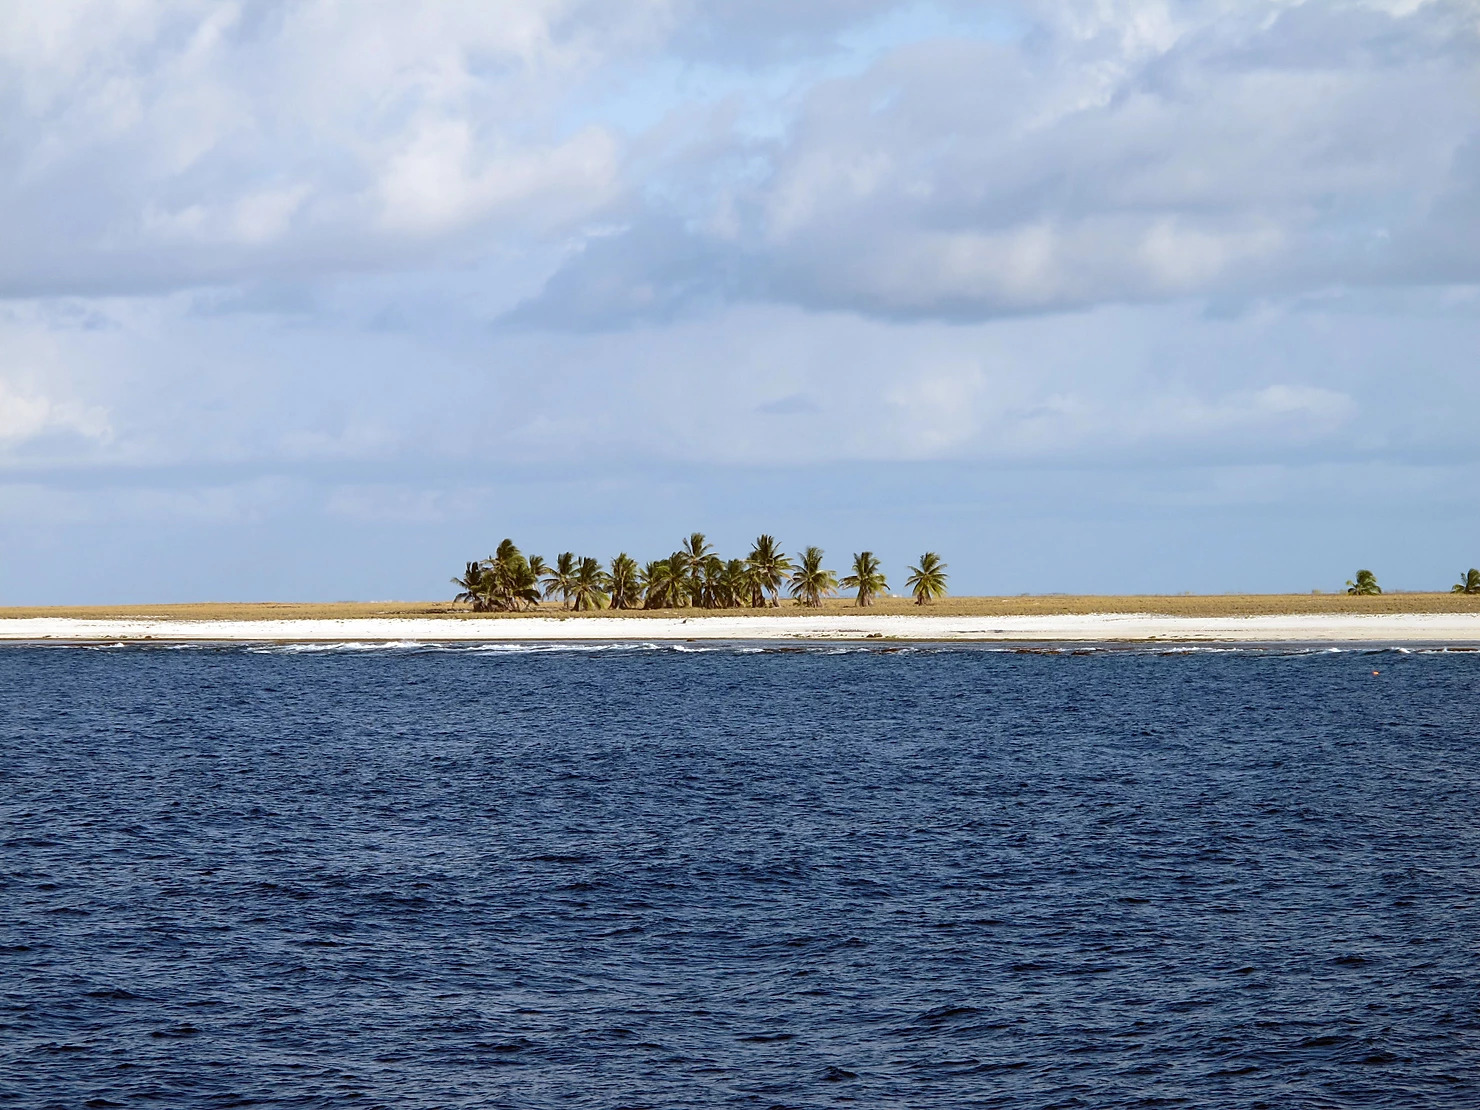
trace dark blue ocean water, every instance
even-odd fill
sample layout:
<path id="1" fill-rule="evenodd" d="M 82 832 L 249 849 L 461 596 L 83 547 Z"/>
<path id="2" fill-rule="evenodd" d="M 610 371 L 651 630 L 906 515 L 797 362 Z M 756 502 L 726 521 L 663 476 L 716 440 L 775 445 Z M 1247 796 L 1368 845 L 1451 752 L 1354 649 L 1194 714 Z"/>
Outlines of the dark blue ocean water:
<path id="1" fill-rule="evenodd" d="M 94 649 L 1 648 L 0 1105 L 20 1107 L 953 1107 L 1477 1107 L 1480 1090 L 1480 654 L 1317 652 L 1019 654 L 993 650 L 507 649 L 268 650 L 233 647 Z"/>

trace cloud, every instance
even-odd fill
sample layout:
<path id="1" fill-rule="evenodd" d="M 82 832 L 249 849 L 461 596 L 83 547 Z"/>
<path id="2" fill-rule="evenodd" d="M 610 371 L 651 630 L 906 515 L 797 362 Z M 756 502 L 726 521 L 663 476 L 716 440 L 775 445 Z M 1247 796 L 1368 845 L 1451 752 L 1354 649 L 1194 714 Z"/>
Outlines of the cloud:
<path id="1" fill-rule="evenodd" d="M 609 135 L 591 127 L 556 146 L 530 152 L 476 154 L 473 132 L 465 121 L 436 120 L 418 130 L 391 156 L 377 185 L 380 205 L 378 224 L 393 233 L 440 234 L 474 222 L 500 209 L 521 208 L 526 218 L 535 215 L 533 201 L 537 200 L 545 218 L 560 223 L 563 216 L 578 215 L 611 184 L 615 174 L 615 144 Z"/>
<path id="2" fill-rule="evenodd" d="M 714 63 L 756 66 L 794 58 L 810 58 L 841 48 L 840 37 L 848 30 L 900 7 L 896 0 L 812 0 L 804 6 L 782 0 L 689 0 L 678 7 L 667 47 L 682 57 Z"/>
<path id="3" fill-rule="evenodd" d="M 41 394 L 19 391 L 0 379 L 0 449 L 10 448 L 47 436 L 72 434 L 103 443 L 111 437 L 111 429 L 106 411 L 96 406 L 86 406 L 66 401 L 55 401 Z"/>
<path id="4" fill-rule="evenodd" d="M 8 596 L 72 600 L 101 542 L 114 554 L 104 599 L 215 594 L 408 596 L 441 590 L 449 573 L 508 531 L 542 550 L 640 548 L 694 526 L 733 530 L 727 548 L 766 528 L 835 548 L 930 542 L 974 588 L 1064 588 L 1090 548 L 1116 553 L 1092 588 L 1318 584 L 1380 532 L 1395 565 L 1449 567 L 1477 538 L 1465 501 L 1477 464 L 1480 326 L 1480 20 L 1464 0 L 1235 3 L 1231 0 L 823 0 L 798 6 L 774 0 L 56 0 L 0 6 L 0 535 Z M 1287 560 L 1297 540 L 1310 557 L 1292 581 Z"/>
<path id="5" fill-rule="evenodd" d="M 0 12 L 0 110 L 7 120 L 0 156 L 9 169 L 0 188 L 0 295 L 131 293 L 253 278 L 385 268 L 543 235 L 561 236 L 611 199 L 617 178 L 619 143 L 608 129 L 570 116 L 572 101 L 613 54 L 624 55 L 645 40 L 662 4 L 634 2 L 608 8 L 585 0 L 532 0 L 495 4 L 440 0 L 409 6 L 397 3 L 145 2 L 126 5 L 62 0 L 50 5 L 11 5 Z"/>
<path id="6" fill-rule="evenodd" d="M 562 270 L 509 321 L 559 330 L 619 327 L 725 303 L 765 301 L 893 318 L 967 320 L 1188 296 L 1281 295 L 1334 284 L 1459 282 L 1480 278 L 1480 125 L 1471 109 L 1480 25 L 1463 3 L 1268 4 L 1125 2 L 1007 4 L 987 17 L 978 4 L 835 0 L 809 5 L 674 0 L 428 0 L 427 4 L 179 0 L 60 0 L 0 11 L 0 162 L 0 296 L 114 294 L 463 265 L 491 256 L 566 259 Z"/>
<path id="7" fill-rule="evenodd" d="M 1431 325 L 1417 347 L 1403 353 L 1404 314 L 1359 316 L 1340 299 L 1322 306 L 1273 306 L 1215 318 L 1186 305 L 1105 308 L 1071 315 L 1036 315 L 972 324 L 872 320 L 847 313 L 822 314 L 775 306 L 750 306 L 600 332 L 519 334 L 519 348 L 540 352 L 537 392 L 499 387 L 511 425 L 524 429 L 520 457 L 698 459 L 724 464 L 804 466 L 850 460 L 972 459 L 992 465 L 1160 459 L 1168 465 L 1238 458 L 1342 457 L 1419 452 L 1473 454 L 1467 423 L 1451 398 L 1475 395 L 1480 383 L 1462 384 L 1463 349 L 1477 325 L 1460 311 Z M 1387 398 L 1398 365 L 1423 365 L 1400 401 Z"/>
<path id="8" fill-rule="evenodd" d="M 389 523 L 413 525 L 441 522 L 457 518 L 462 507 L 459 495 L 465 499 L 468 492 L 418 489 L 400 484 L 377 484 L 344 486 L 333 489 L 325 501 L 324 510 L 328 514 L 356 522 Z"/>
<path id="9" fill-rule="evenodd" d="M 646 198 L 621 235 L 588 244 L 517 318 L 580 327 L 647 318 L 718 299 L 772 301 L 893 318 L 966 320 L 1190 296 L 1281 295 L 1338 285 L 1480 281 L 1480 253 L 1446 245 L 1480 240 L 1480 121 L 1472 110 L 1480 25 L 1457 4 L 1399 6 L 1054 5 L 1038 10 L 1035 29 L 1015 41 L 965 37 L 899 43 L 860 72 L 818 81 L 795 96 L 776 138 L 757 139 L 732 122 L 728 146 L 705 134 L 663 171 L 669 187 Z"/>
<path id="10" fill-rule="evenodd" d="M 982 425 L 981 404 L 988 387 L 985 375 L 978 367 L 968 366 L 959 368 L 929 368 L 893 386 L 884 396 L 890 411 L 882 417 L 897 443 L 896 449 L 906 457 L 929 458 L 948 456 L 972 447 Z"/>

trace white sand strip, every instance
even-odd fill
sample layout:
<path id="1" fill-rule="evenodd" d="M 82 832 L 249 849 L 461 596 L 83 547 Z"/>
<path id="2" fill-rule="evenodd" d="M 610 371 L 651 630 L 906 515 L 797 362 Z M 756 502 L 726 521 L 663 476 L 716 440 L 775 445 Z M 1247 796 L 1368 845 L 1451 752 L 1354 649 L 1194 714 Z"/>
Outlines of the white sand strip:
<path id="1" fill-rule="evenodd" d="M 637 642 L 699 640 L 859 640 L 867 638 L 944 641 L 1201 642 L 1326 642 L 1480 645 L 1480 614 L 1297 615 L 1211 618 L 1123 614 L 991 617 L 967 617 L 829 614 L 813 616 L 721 616 L 688 618 L 556 617 L 448 619 L 420 618 L 228 621 L 224 620 L 90 620 L 66 618 L 0 619 L 0 640 L 105 642 L 152 641 L 328 642 L 593 641 Z"/>

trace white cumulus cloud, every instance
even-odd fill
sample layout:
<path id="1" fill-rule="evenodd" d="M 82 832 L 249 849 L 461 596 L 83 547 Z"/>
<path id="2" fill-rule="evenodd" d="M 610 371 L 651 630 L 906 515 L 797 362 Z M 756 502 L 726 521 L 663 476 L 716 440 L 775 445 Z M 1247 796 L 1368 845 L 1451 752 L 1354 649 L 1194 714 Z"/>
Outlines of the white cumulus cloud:
<path id="1" fill-rule="evenodd" d="M 112 434 L 107 414 L 101 407 L 83 405 L 67 401 L 55 401 L 41 394 L 18 389 L 0 379 L 0 445 L 12 446 L 52 433 L 70 433 L 101 442 Z"/>

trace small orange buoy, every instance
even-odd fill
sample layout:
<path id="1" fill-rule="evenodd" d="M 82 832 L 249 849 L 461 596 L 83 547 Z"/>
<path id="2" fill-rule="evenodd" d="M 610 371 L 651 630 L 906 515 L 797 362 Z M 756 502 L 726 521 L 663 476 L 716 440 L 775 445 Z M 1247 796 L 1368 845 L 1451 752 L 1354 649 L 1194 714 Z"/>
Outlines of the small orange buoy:
<path id="1" fill-rule="evenodd" d="M 1380 671 L 1375 670 L 1371 672 L 1373 676 L 1377 676 L 1380 675 Z"/>

